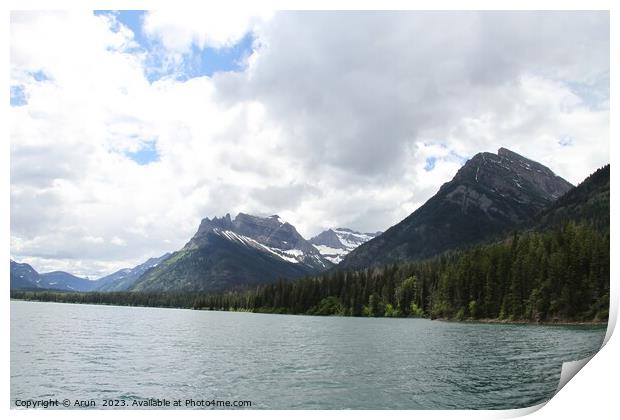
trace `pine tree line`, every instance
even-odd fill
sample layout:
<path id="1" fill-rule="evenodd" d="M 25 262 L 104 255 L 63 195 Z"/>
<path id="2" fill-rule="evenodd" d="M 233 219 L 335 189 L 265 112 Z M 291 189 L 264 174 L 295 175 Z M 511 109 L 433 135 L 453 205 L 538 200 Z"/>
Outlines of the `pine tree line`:
<path id="1" fill-rule="evenodd" d="M 602 321 L 608 318 L 609 292 L 609 234 L 598 231 L 589 226 L 570 223 L 556 230 L 518 234 L 500 243 L 475 247 L 466 251 L 454 252 L 430 260 L 352 272 L 336 272 L 295 282 L 282 281 L 245 292 L 230 292 L 202 297 L 194 303 L 195 308 L 241 310 L 297 314 L 393 317 L 425 316 L 430 318 L 463 319 L 488 319 L 538 321 Z"/>

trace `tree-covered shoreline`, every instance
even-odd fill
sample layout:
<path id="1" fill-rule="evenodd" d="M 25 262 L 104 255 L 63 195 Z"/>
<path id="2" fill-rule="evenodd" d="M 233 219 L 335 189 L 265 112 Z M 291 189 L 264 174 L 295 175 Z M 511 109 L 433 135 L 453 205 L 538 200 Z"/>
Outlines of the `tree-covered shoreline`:
<path id="1" fill-rule="evenodd" d="M 58 303 L 76 305 L 94 305 L 118 307 L 147 308 L 168 309 L 191 310 L 210 312 L 231 312 L 264 315 L 305 316 L 313 317 L 322 315 L 294 314 L 290 314 L 264 311 L 253 311 L 241 309 L 236 310 L 232 309 L 215 309 L 197 308 L 182 306 L 157 306 L 135 305 L 122 305 L 114 303 L 102 303 L 77 302 L 60 300 L 47 300 L 24 298 L 11 298 L 10 301 L 25 302 L 50 303 Z M 432 319 L 424 317 L 417 318 L 411 317 L 395 317 L 392 319 L 422 319 L 437 322 L 463 323 L 470 324 L 533 325 L 560 326 L 607 326 L 609 321 L 564 321 L 558 320 L 553 322 L 549 321 L 541 321 L 537 322 L 525 321 L 516 321 L 493 319 L 466 319 L 460 320 L 452 319 L 436 318 Z M 340 317 L 340 315 L 323 315 L 325 316 Z"/>
<path id="2" fill-rule="evenodd" d="M 516 233 L 503 241 L 450 252 L 428 260 L 389 265 L 381 268 L 345 272 L 337 271 L 295 281 L 280 281 L 250 289 L 229 291 L 220 293 L 164 292 L 143 293 L 137 292 L 67 292 L 11 290 L 11 297 L 15 299 L 78 303 L 111 304 L 127 306 L 149 306 L 291 314 L 383 317 L 423 317 L 431 319 L 542 323 L 605 323 L 608 317 L 609 298 L 609 232 L 589 224 L 572 222 L 541 232 Z"/>

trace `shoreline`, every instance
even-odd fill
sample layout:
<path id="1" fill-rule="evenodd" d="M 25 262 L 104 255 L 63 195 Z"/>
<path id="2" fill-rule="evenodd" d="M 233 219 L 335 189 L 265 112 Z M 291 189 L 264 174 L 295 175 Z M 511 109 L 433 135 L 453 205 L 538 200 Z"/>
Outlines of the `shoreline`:
<path id="1" fill-rule="evenodd" d="M 257 314 L 285 315 L 318 317 L 327 316 L 347 318 L 360 318 L 379 319 L 383 318 L 392 319 L 423 319 L 431 321 L 455 323 L 505 324 L 523 325 L 566 326 L 604 326 L 608 325 L 608 321 L 564 321 L 560 320 L 554 321 L 542 321 L 512 320 L 488 319 L 466 319 L 460 320 L 444 318 L 414 317 L 360 317 L 333 315 L 290 314 L 275 313 L 249 310 L 239 310 L 235 311 L 225 310 L 218 310 L 201 308 L 163 306 L 129 305 L 124 305 L 105 303 L 92 303 L 64 302 L 60 301 L 10 298 L 10 301 L 35 302 L 44 303 L 55 303 L 81 305 L 113 306 L 120 307 L 154 308 L 167 309 L 182 309 L 198 311 L 217 312 L 237 312 Z"/>
<path id="2" fill-rule="evenodd" d="M 471 323 L 494 324 L 503 324 L 526 325 L 564 326 L 604 326 L 608 325 L 608 321 L 567 321 L 563 320 L 549 321 L 538 321 L 516 320 L 486 319 L 467 319 L 459 320 L 443 318 L 435 318 L 434 321 L 461 323 Z"/>

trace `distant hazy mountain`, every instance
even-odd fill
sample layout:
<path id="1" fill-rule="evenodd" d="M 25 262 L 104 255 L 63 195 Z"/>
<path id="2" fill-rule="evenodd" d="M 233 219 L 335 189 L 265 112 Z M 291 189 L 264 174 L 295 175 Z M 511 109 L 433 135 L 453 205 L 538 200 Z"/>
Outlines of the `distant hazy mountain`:
<path id="1" fill-rule="evenodd" d="M 134 285 L 131 290 L 144 291 L 179 290 L 190 290 L 211 291 L 269 282 L 281 278 L 289 279 L 316 274 L 334 265 L 323 257 L 314 246 L 302 237 L 293 226 L 276 215 L 269 217 L 260 217 L 239 213 L 233 221 L 228 214 L 223 218 L 203 219 L 195 235 L 181 250 L 174 253 L 156 267 L 146 272 Z"/>
<path id="2" fill-rule="evenodd" d="M 321 255 L 333 263 L 338 264 L 342 259 L 346 255 L 354 249 L 371 239 L 381 234 L 381 232 L 369 233 L 362 233 L 346 228 L 327 229 L 309 240 L 319 251 Z"/>
<path id="3" fill-rule="evenodd" d="M 125 268 L 107 276 L 101 278 L 96 281 L 97 284 L 94 290 L 101 291 L 120 291 L 127 290 L 148 270 L 156 266 L 172 254 L 167 253 L 157 258 L 150 258 L 145 262 L 133 268 Z"/>
<path id="4" fill-rule="evenodd" d="M 39 274 L 41 280 L 41 284 L 45 284 L 45 288 L 65 290 L 76 291 L 92 291 L 96 287 L 96 283 L 97 282 L 75 276 L 69 273 L 62 271 L 56 271 L 52 272 Z"/>
<path id="5" fill-rule="evenodd" d="M 382 234 L 360 246 L 344 257 L 339 266 L 344 269 L 360 268 L 407 260 L 425 258 L 451 249 L 463 247 L 509 230 L 529 220 L 572 188 L 571 184 L 554 174 L 549 168 L 502 147 L 497 154 L 487 153 L 478 153 L 461 168 L 450 182 L 445 183 L 435 195 L 408 217 Z"/>
<path id="6" fill-rule="evenodd" d="M 34 289 L 41 288 L 39 275 L 29 264 L 23 263 L 18 263 L 12 260 L 10 262 L 10 289 Z"/>
<path id="7" fill-rule="evenodd" d="M 58 271 L 40 274 L 28 264 L 16 262 L 11 259 L 10 270 L 10 285 L 11 289 L 51 289 L 69 291 L 90 291 L 94 289 L 97 284 L 93 281 L 78 277 L 62 271 Z"/>
<path id="8" fill-rule="evenodd" d="M 78 291 L 82 292 L 95 291 L 117 291 L 126 290 L 143 274 L 149 269 L 155 266 L 171 254 L 166 254 L 158 258 L 151 258 L 144 263 L 130 269 L 123 269 L 104 277 L 94 281 L 87 279 L 78 277 L 66 272 L 61 271 L 57 271 L 46 273 L 39 273 L 32 267 L 28 264 L 15 262 L 11 259 L 10 276 L 11 281 L 10 285 L 11 289 L 50 289 L 68 291 Z"/>

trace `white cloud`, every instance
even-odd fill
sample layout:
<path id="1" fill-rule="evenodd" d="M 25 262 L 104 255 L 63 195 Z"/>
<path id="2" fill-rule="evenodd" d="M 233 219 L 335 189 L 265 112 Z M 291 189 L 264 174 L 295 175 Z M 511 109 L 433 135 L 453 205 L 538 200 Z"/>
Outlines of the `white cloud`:
<path id="1" fill-rule="evenodd" d="M 232 45 L 251 29 L 256 39 L 256 50 L 243 71 L 179 81 L 168 78 L 149 83 L 145 54 L 135 51 L 133 33 L 110 17 L 79 12 L 63 13 L 24 12 L 11 14 L 11 84 L 23 86 L 28 105 L 11 108 L 11 256 L 43 270 L 63 269 L 81 275 L 99 276 L 181 247 L 193 235 L 201 218 L 243 212 L 281 215 L 308 237 L 329 226 L 345 226 L 367 231 L 383 230 L 407 216 L 456 173 L 463 157 L 505 146 L 541 162 L 575 183 L 609 160 L 609 113 L 608 109 L 609 33 L 606 13 L 407 13 L 283 12 L 266 20 L 251 13 L 219 15 L 149 13 L 144 20 L 146 33 L 162 42 L 169 57 L 185 54 L 193 46 L 219 48 Z M 147 144 L 154 144 L 160 160 L 141 166 L 126 156 Z M 49 80 L 36 80 L 32 73 L 42 71 Z M 424 170 L 427 159 L 434 159 L 434 170 Z"/>
<path id="2" fill-rule="evenodd" d="M 94 244 L 101 244 L 105 242 L 104 238 L 100 237 L 90 236 L 83 236 L 85 237 L 81 238 L 84 242 Z"/>
<path id="3" fill-rule="evenodd" d="M 115 236 L 109 241 L 113 244 L 119 246 L 124 246 L 126 245 L 126 241 L 124 239 L 117 237 L 119 236 Z"/>
<path id="4" fill-rule="evenodd" d="M 167 50 L 183 54 L 188 53 L 193 45 L 199 48 L 211 47 L 216 48 L 230 47 L 240 40 L 258 24 L 271 16 L 271 12 L 259 11 L 254 11 L 246 9 L 229 9 L 218 7 L 217 9 L 207 10 L 197 14 L 195 10 L 180 8 L 167 10 L 151 11 L 147 13 L 144 19 L 144 29 L 147 35 L 160 40 Z"/>

